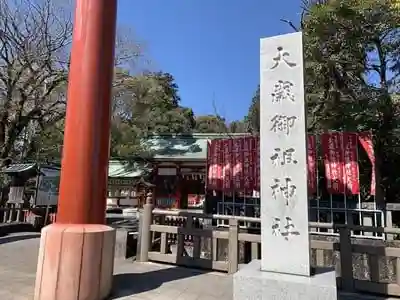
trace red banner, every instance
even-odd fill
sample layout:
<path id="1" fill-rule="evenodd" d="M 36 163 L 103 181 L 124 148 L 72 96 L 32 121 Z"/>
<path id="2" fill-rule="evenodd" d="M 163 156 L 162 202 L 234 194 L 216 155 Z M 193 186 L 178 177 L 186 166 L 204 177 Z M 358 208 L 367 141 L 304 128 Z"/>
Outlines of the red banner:
<path id="1" fill-rule="evenodd" d="M 207 144 L 207 188 L 209 189 L 213 189 L 215 185 L 214 176 L 215 176 L 214 167 L 213 162 L 214 164 L 213 158 L 213 154 L 215 145 L 210 141 L 208 141 Z"/>
<path id="2" fill-rule="evenodd" d="M 222 150 L 224 145 L 223 146 L 223 141 L 220 139 L 215 141 L 216 143 L 216 157 L 217 161 L 216 165 L 217 171 L 217 185 L 216 190 L 221 190 L 223 186 L 223 181 L 222 183 L 223 177 L 223 154 Z"/>
<path id="3" fill-rule="evenodd" d="M 232 173 L 233 169 L 232 165 L 233 161 L 232 156 L 232 139 L 225 139 L 227 140 L 222 140 L 223 158 L 223 165 L 222 163 L 223 169 L 222 177 L 223 181 L 223 190 L 231 190 L 232 186 L 232 180 L 233 178 Z"/>
<path id="4" fill-rule="evenodd" d="M 222 178 L 222 173 L 221 160 L 222 156 L 221 149 L 222 149 L 220 140 L 212 140 L 212 141 L 208 143 L 208 151 L 207 155 L 208 163 L 208 188 L 211 189 L 219 190 L 221 188 L 222 184 L 221 182 Z"/>
<path id="5" fill-rule="evenodd" d="M 232 174 L 233 186 L 235 190 L 242 190 L 243 188 L 243 138 L 234 138 L 236 139 L 232 139 Z"/>
<path id="6" fill-rule="evenodd" d="M 327 189 L 330 194 L 344 194 L 345 190 L 344 179 L 344 153 L 342 143 L 341 133 L 326 133 L 321 135 L 321 143 L 324 160 Z"/>
<path id="7" fill-rule="evenodd" d="M 214 140 L 209 143 L 207 158 L 208 178 L 207 183 L 209 189 L 229 191 L 236 190 L 249 191 L 253 190 L 260 191 L 260 144 L 259 137 L 251 136 L 239 138 L 220 140 Z M 357 142 L 357 135 L 361 144 L 366 151 L 372 164 L 372 175 L 371 194 L 375 195 L 375 159 L 371 133 L 365 133 L 357 134 L 355 133 L 326 133 L 321 135 L 321 144 L 325 167 L 325 173 L 327 188 L 328 192 L 332 194 L 357 194 L 360 192 Z M 308 189 L 310 193 L 316 193 L 318 188 L 317 167 L 317 137 L 314 135 L 308 135 L 307 140 L 307 155 Z"/>
<path id="8" fill-rule="evenodd" d="M 314 135 L 308 135 L 307 138 L 307 153 L 308 181 L 308 189 L 309 193 L 315 194 L 317 191 L 317 155 L 316 140 L 316 136 Z"/>
<path id="9" fill-rule="evenodd" d="M 212 143 L 212 141 L 208 141 L 207 144 L 207 188 L 212 189 L 215 187 L 215 179 L 214 163 L 213 156 L 214 152 L 215 144 Z"/>
<path id="10" fill-rule="evenodd" d="M 357 148 L 358 144 L 357 139 L 357 133 L 342 133 L 344 154 L 344 161 L 345 185 L 345 190 L 346 194 L 359 194 L 360 191 L 359 178 L 358 153 Z"/>
<path id="11" fill-rule="evenodd" d="M 243 189 L 246 191 L 252 191 L 254 188 L 254 182 L 253 171 L 254 165 L 253 154 L 254 144 L 255 140 L 254 137 L 245 137 L 243 140 L 243 149 L 242 147 L 243 153 Z"/>
<path id="12" fill-rule="evenodd" d="M 259 137 L 255 137 L 254 140 L 255 145 L 253 152 L 253 159 L 254 163 L 253 167 L 254 189 L 254 190 L 259 191 L 260 191 L 260 146 L 260 141 Z"/>
<path id="13" fill-rule="evenodd" d="M 363 133 L 359 133 L 358 136 L 360 143 L 367 154 L 372 166 L 371 183 L 371 188 L 370 193 L 371 195 L 375 195 L 376 186 L 375 169 L 375 157 L 373 145 L 372 134 L 373 133 L 367 132 Z"/>

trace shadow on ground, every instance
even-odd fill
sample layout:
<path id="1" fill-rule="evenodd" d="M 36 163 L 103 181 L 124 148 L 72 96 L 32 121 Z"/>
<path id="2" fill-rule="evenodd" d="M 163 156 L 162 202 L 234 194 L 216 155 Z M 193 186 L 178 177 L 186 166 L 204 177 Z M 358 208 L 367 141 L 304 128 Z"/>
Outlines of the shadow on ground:
<path id="1" fill-rule="evenodd" d="M 28 233 L 30 234 L 20 235 L 9 235 L 11 236 L 5 235 L 1 235 L 0 238 L 0 245 L 3 244 L 19 241 L 30 239 L 38 238 L 40 237 L 40 233 Z"/>
<path id="2" fill-rule="evenodd" d="M 140 273 L 132 273 L 118 274 L 114 275 L 113 288 L 113 293 L 110 299 L 115 299 L 121 297 L 130 296 L 154 290 L 158 288 L 163 284 L 169 282 L 186 278 L 197 276 L 208 273 L 207 271 L 197 270 L 178 267 L 169 267 L 171 268 L 162 269 Z"/>
<path id="3" fill-rule="evenodd" d="M 12 222 L 10 223 L 1 223 L 0 226 L 0 236 L 3 236 L 9 234 L 16 233 L 35 232 L 36 231 L 32 224 L 23 222 Z"/>

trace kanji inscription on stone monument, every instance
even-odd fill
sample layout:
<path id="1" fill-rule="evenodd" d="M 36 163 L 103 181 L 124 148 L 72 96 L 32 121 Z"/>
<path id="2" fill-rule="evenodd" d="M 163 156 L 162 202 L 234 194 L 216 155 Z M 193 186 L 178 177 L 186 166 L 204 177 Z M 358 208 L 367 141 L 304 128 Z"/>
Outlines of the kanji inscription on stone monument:
<path id="1" fill-rule="evenodd" d="M 289 59 L 290 53 L 284 50 L 285 49 L 281 46 L 279 46 L 275 49 L 277 49 L 277 53 L 276 57 L 273 58 L 274 64 L 271 68 L 271 69 L 275 69 L 276 68 L 282 63 L 286 64 L 287 66 L 291 68 L 296 66 L 296 63 L 292 62 L 289 61 Z"/>
<path id="2" fill-rule="evenodd" d="M 289 81 L 278 80 L 275 84 L 273 90 L 271 94 L 273 103 L 280 103 L 283 101 L 289 101 L 293 102 L 295 101 L 295 97 L 292 91 L 293 85 L 293 83 Z"/>
<path id="3" fill-rule="evenodd" d="M 290 201 L 295 197 L 297 188 L 289 177 L 287 177 L 282 180 L 277 178 L 274 178 L 274 182 L 271 186 L 272 196 L 275 200 L 279 198 L 283 198 L 285 202 L 285 205 L 288 206 Z"/>
<path id="4" fill-rule="evenodd" d="M 262 258 L 261 264 L 262 270 L 299 275 L 310 275 L 309 235 L 308 226 L 308 213 L 306 149 L 306 133 L 304 95 L 302 43 L 301 32 L 261 40 L 261 95 L 260 102 L 261 128 L 260 132 L 261 178 L 261 201 L 262 241 Z M 292 253 L 295 248 L 297 253 Z"/>
<path id="5" fill-rule="evenodd" d="M 273 155 L 272 154 L 270 158 L 274 165 L 278 166 L 280 165 L 293 164 L 297 164 L 297 161 L 294 156 L 295 154 L 295 149 L 293 148 L 284 149 L 276 148 L 275 147 Z"/>
<path id="6" fill-rule="evenodd" d="M 297 118 L 296 116 L 289 116 L 281 114 L 277 114 L 273 117 L 272 117 L 270 121 L 271 125 L 270 131 L 276 132 L 280 132 L 289 135 L 291 131 L 295 124 L 295 122 Z"/>

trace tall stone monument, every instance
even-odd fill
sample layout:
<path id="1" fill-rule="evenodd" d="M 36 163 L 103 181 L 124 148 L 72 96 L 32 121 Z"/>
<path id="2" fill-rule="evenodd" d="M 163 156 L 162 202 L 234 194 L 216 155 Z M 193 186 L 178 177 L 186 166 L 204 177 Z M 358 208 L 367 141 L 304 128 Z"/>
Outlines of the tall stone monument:
<path id="1" fill-rule="evenodd" d="M 262 257 L 261 261 L 253 261 L 241 269 L 234 276 L 234 300 L 255 299 L 289 299 L 326 300 L 337 299 L 335 270 L 317 269 L 311 275 L 310 266 L 310 243 L 308 221 L 307 169 L 306 136 L 306 117 L 304 95 L 302 32 L 296 33 L 261 39 L 260 64 L 261 91 L 260 106 L 260 118 L 261 122 L 260 137 L 261 181 L 261 241 Z"/>

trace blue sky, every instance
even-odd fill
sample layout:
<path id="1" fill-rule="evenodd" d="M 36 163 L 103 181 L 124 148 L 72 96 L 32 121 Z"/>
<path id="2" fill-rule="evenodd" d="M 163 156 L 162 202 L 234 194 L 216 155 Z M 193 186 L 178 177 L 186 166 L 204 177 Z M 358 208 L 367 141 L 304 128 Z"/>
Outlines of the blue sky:
<path id="1" fill-rule="evenodd" d="M 292 32 L 291 28 L 279 19 L 284 18 L 297 23 L 300 18 L 301 0 L 119 0 L 118 19 L 119 24 L 133 28 L 136 36 L 145 46 L 145 54 L 151 59 L 151 68 L 171 73 L 175 78 L 179 88 L 183 106 L 193 107 L 195 114 L 215 114 L 214 102 L 218 113 L 228 120 L 241 119 L 246 113 L 255 90 L 259 82 L 259 38 Z"/>

